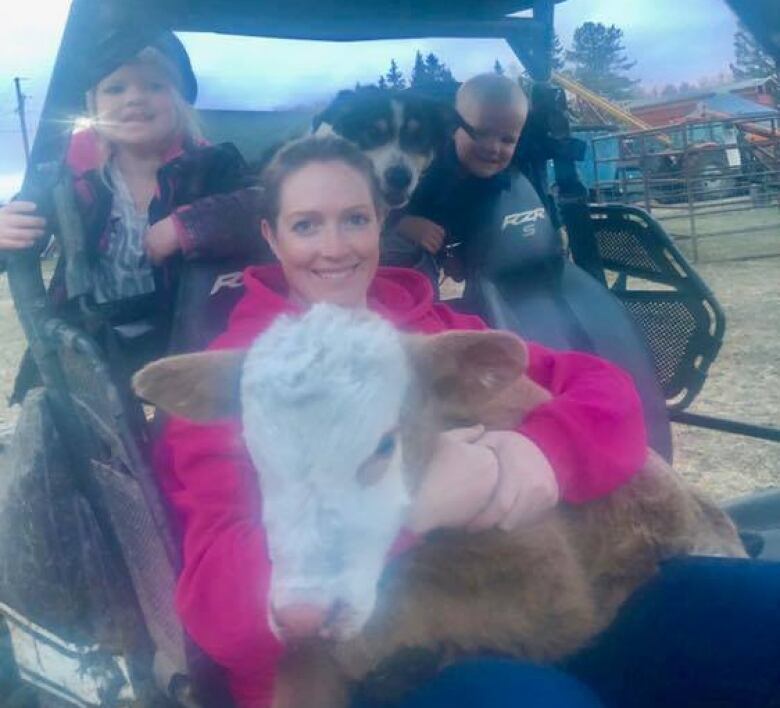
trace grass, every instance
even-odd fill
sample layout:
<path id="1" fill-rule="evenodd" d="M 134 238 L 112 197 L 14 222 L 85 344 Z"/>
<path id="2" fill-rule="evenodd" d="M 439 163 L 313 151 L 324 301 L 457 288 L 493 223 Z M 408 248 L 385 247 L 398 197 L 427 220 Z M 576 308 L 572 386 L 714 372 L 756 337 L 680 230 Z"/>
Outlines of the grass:
<path id="1" fill-rule="evenodd" d="M 738 258 L 751 258 L 769 255 L 780 255 L 780 208 L 777 204 L 761 207 L 751 207 L 741 198 L 718 203 L 702 202 L 695 205 L 694 216 L 694 226 L 697 237 L 698 260 L 700 264 Z M 692 226 L 685 205 L 674 207 L 653 207 L 652 214 L 675 239 L 681 249 L 689 258 L 693 258 Z M 740 209 L 740 211 L 724 211 L 727 209 Z"/>

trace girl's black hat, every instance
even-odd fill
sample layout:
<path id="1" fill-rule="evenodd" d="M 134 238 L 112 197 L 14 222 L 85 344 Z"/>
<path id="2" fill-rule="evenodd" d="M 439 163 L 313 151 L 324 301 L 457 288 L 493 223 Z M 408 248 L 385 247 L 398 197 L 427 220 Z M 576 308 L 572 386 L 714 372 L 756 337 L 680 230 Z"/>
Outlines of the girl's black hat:
<path id="1" fill-rule="evenodd" d="M 197 97 L 197 81 L 193 71 L 189 57 L 183 44 L 172 31 L 123 27 L 105 33 L 94 46 L 91 58 L 84 70 L 84 78 L 85 90 L 95 87 L 97 83 L 134 57 L 142 50 L 148 47 L 156 49 L 172 64 L 177 71 L 180 79 L 179 88 L 183 98 L 192 105 Z"/>

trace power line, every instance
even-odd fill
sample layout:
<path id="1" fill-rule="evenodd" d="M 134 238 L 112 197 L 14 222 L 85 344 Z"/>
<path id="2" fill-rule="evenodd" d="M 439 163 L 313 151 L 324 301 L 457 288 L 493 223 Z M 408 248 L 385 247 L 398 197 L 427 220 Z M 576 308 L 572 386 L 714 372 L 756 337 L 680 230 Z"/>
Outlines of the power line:
<path id="1" fill-rule="evenodd" d="M 14 81 L 16 92 L 17 104 L 19 117 L 26 164 L 29 164 L 29 139 L 27 129 L 25 109 L 25 103 L 27 96 L 21 91 L 21 83 L 22 79 L 19 77 L 15 77 Z"/>

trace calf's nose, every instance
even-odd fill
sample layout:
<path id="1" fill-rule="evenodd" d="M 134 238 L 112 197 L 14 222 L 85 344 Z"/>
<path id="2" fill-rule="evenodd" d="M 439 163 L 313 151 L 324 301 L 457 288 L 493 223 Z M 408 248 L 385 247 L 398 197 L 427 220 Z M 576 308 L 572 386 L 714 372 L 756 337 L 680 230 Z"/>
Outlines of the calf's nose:
<path id="1" fill-rule="evenodd" d="M 274 620 L 283 636 L 288 639 L 302 639 L 315 637 L 325 624 L 328 614 L 327 608 L 309 603 L 299 603 L 273 609 Z"/>

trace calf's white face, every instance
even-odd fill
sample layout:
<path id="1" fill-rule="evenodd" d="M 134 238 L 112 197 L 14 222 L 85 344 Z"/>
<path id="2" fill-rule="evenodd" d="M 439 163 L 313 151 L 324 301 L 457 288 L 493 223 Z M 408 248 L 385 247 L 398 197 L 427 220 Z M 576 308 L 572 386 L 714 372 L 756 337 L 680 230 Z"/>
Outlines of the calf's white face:
<path id="1" fill-rule="evenodd" d="M 400 529 L 409 499 L 402 472 L 402 448 L 398 428 L 411 371 L 398 332 L 378 317 L 320 305 L 312 308 L 300 321 L 282 317 L 252 345 L 244 362 L 241 389 L 244 440 L 259 473 L 263 500 L 263 516 L 273 568 L 271 587 L 272 610 L 311 605 L 327 608 L 327 629 L 332 636 L 344 637 L 358 631 L 373 611 L 377 583 L 387 552 Z"/>
<path id="2" fill-rule="evenodd" d="M 497 332 L 450 332 L 434 336 L 403 335 L 374 313 L 319 304 L 299 318 L 281 317 L 245 351 L 212 351 L 166 358 L 148 365 L 133 378 L 138 395 L 172 413 L 200 421 L 242 414 L 244 441 L 258 473 L 263 500 L 263 519 L 272 565 L 269 615 L 272 627 L 285 639 L 319 635 L 344 640 L 360 631 L 373 610 L 386 556 L 399 532 L 410 501 L 410 493 L 427 463 L 426 453 L 444 419 L 461 425 L 487 421 L 490 408 L 523 373 L 526 358 L 524 344 L 512 334 Z M 291 608 L 298 608 L 298 625 L 290 631 Z"/>

